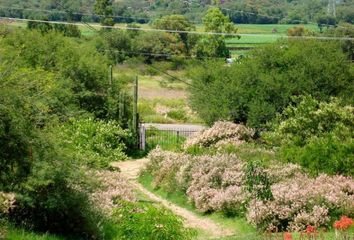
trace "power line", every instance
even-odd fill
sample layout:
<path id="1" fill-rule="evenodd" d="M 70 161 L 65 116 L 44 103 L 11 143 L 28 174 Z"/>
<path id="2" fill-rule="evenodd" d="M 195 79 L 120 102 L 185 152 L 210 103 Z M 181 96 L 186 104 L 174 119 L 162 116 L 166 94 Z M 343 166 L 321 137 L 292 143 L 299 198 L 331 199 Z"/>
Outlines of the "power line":
<path id="1" fill-rule="evenodd" d="M 54 9 L 51 10 L 41 9 L 26 8 L 12 7 L 4 6 L 0 5 L 0 8 L 27 11 L 43 12 L 52 13 L 61 13 L 77 15 L 96 17 L 100 17 L 119 18 L 123 19 L 142 20 L 152 22 L 158 20 L 160 19 L 158 18 L 148 18 L 132 16 L 130 16 L 108 15 L 108 16 L 96 14 L 88 12 L 79 12 L 65 11 Z M 220 9 L 228 11 L 237 12 L 239 13 L 265 17 L 273 19 L 279 19 L 280 17 L 273 16 L 241 10 L 234 9 L 224 8 L 221 7 Z M 339 25 L 327 24 L 321 24 L 321 25 L 329 27 L 337 27 L 346 29 L 350 29 L 350 27 L 344 27 Z M 300 22 L 305 24 L 308 23 L 317 25 L 318 23 L 308 21 L 298 20 L 294 20 L 296 21 L 300 23 Z M 196 24 L 202 24 L 203 22 L 202 20 L 198 21 L 194 21 L 190 20 L 187 19 L 188 22 Z M 180 20 L 172 19 L 165 19 L 165 21 L 171 22 L 178 21 Z M 64 8 L 63 6 L 58 3 L 56 4 L 58 4 Z M 207 6 L 211 6 L 213 5 L 209 5 Z M 283 18 L 286 19 L 288 18 Z"/>
<path id="2" fill-rule="evenodd" d="M 71 13 L 69 14 L 85 16 L 98 17 L 118 18 L 123 19 L 142 20 L 151 22 L 157 20 L 161 19 L 159 18 L 150 18 L 131 16 L 109 15 L 103 15 L 87 12 L 74 12 L 68 11 Z M 66 14 L 69 12 L 55 9 L 50 10 L 42 9 L 25 8 L 13 7 L 4 6 L 0 5 L 0 8 L 5 9 L 9 9 L 27 11 L 41 12 L 52 13 L 61 13 Z M 200 24 L 203 22 L 201 21 L 194 21 L 186 19 L 190 22 L 196 24 Z M 179 21 L 180 20 L 172 19 L 166 19 L 166 21 L 171 21 L 171 22 L 175 21 Z"/>
<path id="3" fill-rule="evenodd" d="M 178 33 L 182 33 L 200 35 L 214 35 L 218 36 L 237 37 L 243 36 L 260 37 L 274 37 L 274 35 L 268 34 L 238 34 L 232 33 L 210 32 L 187 31 L 179 30 L 158 29 L 150 28 L 142 28 L 128 27 L 110 26 L 94 25 L 100 28 L 107 29 L 130 30 L 138 31 L 157 32 Z M 83 26 L 87 25 L 83 23 L 73 22 L 72 23 L 61 21 L 37 20 L 31 19 L 11 18 L 5 17 L 0 17 L 0 19 L 10 20 L 14 21 L 31 22 L 46 23 L 57 24 L 72 25 Z M 354 41 L 354 38 L 350 37 L 329 37 L 323 36 L 325 37 L 307 36 L 279 36 L 279 38 L 290 39 L 306 39 L 329 40 L 339 40 Z"/>

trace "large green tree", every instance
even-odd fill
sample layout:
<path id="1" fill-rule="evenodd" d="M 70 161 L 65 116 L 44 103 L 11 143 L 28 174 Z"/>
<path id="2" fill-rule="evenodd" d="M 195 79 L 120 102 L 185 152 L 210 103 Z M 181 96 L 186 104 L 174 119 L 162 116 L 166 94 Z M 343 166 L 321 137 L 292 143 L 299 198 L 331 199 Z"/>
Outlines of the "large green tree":
<path id="1" fill-rule="evenodd" d="M 354 89 L 353 79 L 354 75 L 352 67 L 343 53 L 338 43 L 332 42 L 304 41 L 292 40 L 275 43 L 255 50 L 251 55 L 240 63 L 227 66 L 222 62 L 218 64 L 214 62 L 206 63 L 202 66 L 191 71 L 192 82 L 191 95 L 192 106 L 209 125 L 220 119 L 225 119 L 241 123 L 246 123 L 250 126 L 258 128 L 264 127 L 266 122 L 272 119 L 286 107 L 291 101 L 291 97 L 306 94 L 312 94 L 317 100 L 327 100 L 332 96 L 342 97 L 345 103 L 352 103 L 354 99 L 351 93 Z"/>
<path id="2" fill-rule="evenodd" d="M 200 38 L 196 45 L 195 51 L 197 57 L 229 57 L 230 53 L 226 45 L 225 40 L 226 36 L 220 35 L 221 34 L 237 33 L 233 23 L 231 22 L 229 18 L 224 15 L 218 8 L 210 8 L 207 12 L 203 19 L 204 28 L 206 32 L 211 33 L 216 33 L 214 34 L 210 34 L 206 36 Z"/>
<path id="3" fill-rule="evenodd" d="M 185 52 L 188 54 L 193 47 L 195 43 L 196 40 L 195 35 L 191 35 L 186 32 L 187 31 L 195 31 L 195 27 L 192 23 L 187 20 L 187 18 L 182 15 L 170 15 L 160 18 L 162 19 L 156 20 L 153 24 L 153 26 L 158 29 L 170 30 L 177 31 L 183 31 L 179 33 L 173 33 L 173 35 L 177 35 L 183 43 L 184 44 Z"/>
<path id="4" fill-rule="evenodd" d="M 96 0 L 95 4 L 94 5 L 94 12 L 98 15 L 100 15 L 100 21 L 103 26 L 112 26 L 116 23 L 114 23 L 114 19 L 112 18 L 113 12 L 112 4 L 112 0 Z"/>

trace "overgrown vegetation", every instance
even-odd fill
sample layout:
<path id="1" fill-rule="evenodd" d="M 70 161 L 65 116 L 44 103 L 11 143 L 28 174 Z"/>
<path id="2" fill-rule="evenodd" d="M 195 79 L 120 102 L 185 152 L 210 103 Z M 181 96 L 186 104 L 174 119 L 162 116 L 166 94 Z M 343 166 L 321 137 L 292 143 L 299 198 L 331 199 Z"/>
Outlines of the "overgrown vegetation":
<path id="1" fill-rule="evenodd" d="M 344 104 L 353 102 L 352 93 L 353 68 L 341 50 L 338 44 L 331 42 L 305 41 L 296 41 L 281 41 L 277 43 L 255 49 L 251 56 L 242 60 L 240 64 L 234 64 L 227 68 L 223 63 L 212 62 L 206 63 L 199 67 L 191 70 L 192 85 L 190 89 L 192 106 L 209 125 L 220 119 L 230 120 L 239 123 L 243 123 L 258 129 L 264 128 L 267 121 L 274 119 L 277 113 L 281 113 L 287 105 L 291 103 L 291 97 L 305 94 L 309 94 L 321 101 L 325 101 L 332 97 L 343 97 Z M 333 60 L 337 64 L 332 64 Z"/>

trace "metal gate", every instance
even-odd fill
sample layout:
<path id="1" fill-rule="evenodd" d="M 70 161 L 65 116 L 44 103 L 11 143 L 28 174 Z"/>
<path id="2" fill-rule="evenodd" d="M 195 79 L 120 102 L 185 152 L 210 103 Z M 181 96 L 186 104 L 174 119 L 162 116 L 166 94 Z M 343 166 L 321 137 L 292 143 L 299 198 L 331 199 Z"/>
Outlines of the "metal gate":
<path id="1" fill-rule="evenodd" d="M 158 145 L 171 146 L 175 145 L 178 146 L 182 145 L 185 140 L 190 136 L 194 134 L 200 130 L 199 128 L 194 129 L 190 128 L 184 128 L 182 124 L 180 127 L 169 128 L 167 127 L 159 128 L 152 126 L 146 126 L 142 124 L 139 128 L 140 134 L 139 133 L 140 139 L 140 149 L 145 150 L 148 148 L 152 148 Z"/>

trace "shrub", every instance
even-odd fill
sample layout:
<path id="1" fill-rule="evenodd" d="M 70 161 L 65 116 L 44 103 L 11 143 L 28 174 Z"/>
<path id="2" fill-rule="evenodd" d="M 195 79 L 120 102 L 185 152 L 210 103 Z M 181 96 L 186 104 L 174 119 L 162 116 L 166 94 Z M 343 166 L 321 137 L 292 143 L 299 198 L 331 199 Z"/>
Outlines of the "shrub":
<path id="1" fill-rule="evenodd" d="M 74 120 L 58 129 L 58 133 L 65 148 L 69 149 L 74 152 L 75 159 L 84 165 L 94 168 L 107 168 L 112 161 L 119 161 L 127 159 L 127 155 L 123 152 L 126 150 L 126 144 L 132 136 L 127 130 L 123 130 L 116 121 L 111 121 L 105 122 L 101 120 L 96 120 L 89 118 L 85 119 Z"/>
<path id="2" fill-rule="evenodd" d="M 53 153 L 45 153 L 40 162 L 35 163 L 33 167 L 32 173 L 25 182 L 20 185 L 17 192 L 16 207 L 9 213 L 9 219 L 17 225 L 37 231 L 55 233 L 67 236 L 74 236 L 78 238 L 91 239 L 96 239 L 102 236 L 98 223 L 103 220 L 100 212 L 92 206 L 87 192 L 76 186 L 80 181 L 85 182 L 83 174 L 80 174 L 80 170 L 74 166 L 70 164 L 70 160 L 62 155 L 60 156 Z"/>
<path id="3" fill-rule="evenodd" d="M 15 199 L 15 194 L 6 193 L 0 192 L 0 217 L 2 217 L 4 215 L 9 213 L 9 210 L 13 208 L 16 200 Z"/>
<path id="4" fill-rule="evenodd" d="M 317 99 L 323 101 L 327 100 L 331 97 L 342 97 L 346 103 L 353 103 L 353 97 L 351 93 L 353 90 L 353 75 L 350 64 L 337 43 L 313 41 L 290 41 L 283 41 L 257 48 L 247 57 L 242 60 L 240 64 L 234 64 L 228 67 L 222 62 L 208 61 L 190 69 L 189 73 L 193 85 L 190 89 L 190 98 L 192 107 L 206 123 L 210 125 L 219 120 L 227 120 L 237 123 L 241 123 L 256 129 L 263 129 L 267 122 L 275 118 L 277 113 L 281 113 L 291 102 L 291 97 L 306 94 L 312 94 Z M 334 65 L 333 61 L 339 63 Z"/>
<path id="5" fill-rule="evenodd" d="M 185 122 L 187 119 L 188 118 L 186 112 L 182 109 L 175 109 L 177 110 L 172 110 L 167 113 L 167 116 L 170 118 L 181 121 Z"/>
<path id="6" fill-rule="evenodd" d="M 252 130 L 242 125 L 235 124 L 230 122 L 219 121 L 214 124 L 211 128 L 204 130 L 187 139 L 186 143 L 184 145 L 185 149 L 196 147 L 209 147 L 213 145 L 217 146 L 229 144 L 233 144 L 237 146 L 245 141 L 249 140 L 253 137 L 254 133 Z"/>
<path id="7" fill-rule="evenodd" d="M 136 201 L 135 195 L 132 191 L 131 187 L 125 178 L 118 172 L 114 172 L 106 170 L 90 170 L 86 172 L 86 176 L 88 179 L 92 178 L 97 181 L 96 185 L 89 195 L 92 203 L 93 204 L 100 209 L 104 210 L 107 216 L 112 214 L 113 210 L 116 206 L 116 201 L 121 200 L 133 202 Z"/>
<path id="8" fill-rule="evenodd" d="M 354 185 L 353 179 L 340 176 L 331 177 L 326 175 L 322 175 L 313 179 L 305 175 L 297 174 L 296 176 L 275 184 L 271 187 L 273 196 L 273 200 L 266 201 L 262 201 L 254 199 L 250 202 L 247 215 L 247 219 L 256 226 L 262 229 L 266 229 L 272 231 L 285 231 L 283 230 L 297 231 L 304 230 L 309 225 L 317 227 L 324 226 L 328 226 L 332 217 L 337 217 L 341 214 L 353 214 L 353 200 Z"/>
<path id="9" fill-rule="evenodd" d="M 354 124 L 354 108 L 350 106 L 342 106 L 338 99 L 333 99 L 329 102 L 320 102 L 308 96 L 296 100 L 299 102 L 294 106 L 290 106 L 286 108 L 282 114 L 273 125 L 274 131 L 263 134 L 265 140 L 274 145 L 280 147 L 280 155 L 283 160 L 297 163 L 307 168 L 313 173 L 325 172 L 331 174 L 338 174 L 353 175 L 354 154 L 354 144 L 353 140 Z"/>
<path id="10" fill-rule="evenodd" d="M 261 163 L 252 162 L 246 163 L 233 154 L 222 154 L 193 156 L 187 154 L 166 152 L 156 149 L 149 154 L 151 161 L 147 167 L 147 171 L 151 172 L 155 186 L 170 191 L 177 190 L 183 190 L 199 212 L 221 212 L 229 216 L 245 214 L 249 222 L 259 229 L 273 231 L 302 231 L 309 225 L 317 227 L 329 227 L 332 220 L 341 215 L 352 217 L 354 210 L 354 181 L 351 177 L 339 176 L 330 176 L 323 174 L 315 178 L 303 173 L 298 165 L 292 164 L 280 164 L 274 161 L 268 166 Z"/>
<path id="11" fill-rule="evenodd" d="M 192 231 L 184 228 L 182 220 L 174 215 L 167 209 L 155 206 L 150 203 L 134 203 L 122 201 L 118 202 L 119 207 L 114 211 L 113 217 L 117 226 L 117 234 L 115 239 L 139 239 L 146 240 L 150 239 L 163 240 L 183 240 L 192 239 L 193 235 Z"/>

